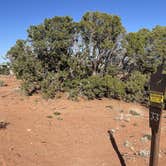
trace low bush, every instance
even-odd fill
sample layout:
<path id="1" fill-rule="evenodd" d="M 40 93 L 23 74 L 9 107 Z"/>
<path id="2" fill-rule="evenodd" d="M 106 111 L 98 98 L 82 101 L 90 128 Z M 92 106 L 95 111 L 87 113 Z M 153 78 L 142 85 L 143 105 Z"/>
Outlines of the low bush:
<path id="1" fill-rule="evenodd" d="M 42 93 L 44 98 L 54 98 L 56 96 L 57 92 L 64 92 L 65 86 L 65 82 L 67 78 L 67 73 L 65 72 L 53 73 L 55 72 L 48 72 L 44 79 L 40 82 L 41 87 L 41 91 Z"/>
<path id="2" fill-rule="evenodd" d="M 41 91 L 43 95 L 44 98 L 54 98 L 56 94 L 56 93 L 59 89 L 58 85 L 59 87 L 59 84 L 58 79 L 55 74 L 56 73 L 48 73 L 45 79 L 43 79 L 43 81 L 41 83 Z"/>
<path id="3" fill-rule="evenodd" d="M 137 71 L 136 71 L 132 73 L 128 80 L 127 82 L 126 80 L 126 95 L 125 99 L 128 101 L 133 101 L 131 102 L 135 101 L 143 103 L 145 103 L 148 99 L 147 100 L 148 96 L 148 90 L 146 86 L 148 83 L 149 78 L 148 77 L 147 75 L 144 75 Z"/>
<path id="4" fill-rule="evenodd" d="M 117 78 L 109 76 L 108 74 L 107 77 L 106 75 L 103 79 L 104 84 L 105 83 L 107 88 L 106 89 L 106 97 L 118 99 L 124 99 L 125 95 L 125 86 L 124 82 Z"/>
<path id="5" fill-rule="evenodd" d="M 0 75 L 9 75 L 10 73 L 10 68 L 9 64 L 0 64 Z"/>
<path id="6" fill-rule="evenodd" d="M 68 89 L 71 95 L 70 97 L 76 97 L 79 95 L 87 97 L 88 99 L 92 99 L 106 97 L 110 98 L 123 99 L 123 98 L 125 95 L 125 88 L 124 83 L 120 80 L 119 80 L 108 75 L 103 77 L 97 76 L 92 76 L 85 79 L 79 80 L 74 80 L 67 84 Z"/>
<path id="7" fill-rule="evenodd" d="M 89 99 L 100 98 L 105 96 L 105 92 L 106 88 L 104 85 L 102 78 L 101 78 L 98 76 L 92 76 L 86 79 L 81 80 L 81 83 L 80 87 L 81 93 Z"/>

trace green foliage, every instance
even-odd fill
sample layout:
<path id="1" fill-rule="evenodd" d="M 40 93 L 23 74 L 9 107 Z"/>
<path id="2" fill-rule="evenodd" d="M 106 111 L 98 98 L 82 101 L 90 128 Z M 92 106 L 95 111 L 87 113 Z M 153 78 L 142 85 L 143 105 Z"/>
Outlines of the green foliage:
<path id="1" fill-rule="evenodd" d="M 166 27 L 164 26 L 156 26 L 152 31 L 152 37 L 154 45 L 153 50 L 156 55 L 161 57 L 165 57 L 166 59 Z"/>
<path id="2" fill-rule="evenodd" d="M 128 58 L 128 62 L 126 66 L 128 66 L 128 70 L 131 72 L 135 70 L 137 70 L 143 73 L 145 73 L 153 71 L 153 66 L 154 58 L 151 54 L 152 49 L 151 40 L 151 33 L 149 30 L 145 29 L 141 29 L 140 31 L 133 33 L 133 32 L 126 35 L 126 42 L 124 46 L 126 49 L 126 55 L 129 59 Z"/>
<path id="3" fill-rule="evenodd" d="M 126 83 L 126 100 L 131 101 L 143 102 L 145 101 L 147 97 L 145 89 L 145 86 L 148 81 L 148 77 L 147 76 L 142 74 L 138 71 L 134 71 L 136 72 L 133 72 L 129 78 L 129 79 Z"/>
<path id="4" fill-rule="evenodd" d="M 83 79 L 81 82 L 81 86 L 83 95 L 87 96 L 89 100 L 90 99 L 99 98 L 104 97 L 104 91 L 105 87 L 103 85 L 102 78 L 101 80 L 99 76 L 91 76 L 93 77 L 89 77 L 88 79 Z"/>
<path id="5" fill-rule="evenodd" d="M 124 99 L 125 95 L 125 86 L 124 81 L 123 83 L 120 79 L 111 77 L 111 76 L 108 75 L 103 78 L 103 82 L 106 83 L 106 88 L 107 86 L 106 93 L 106 97 L 118 99 Z"/>
<path id="6" fill-rule="evenodd" d="M 59 89 L 59 81 L 55 73 L 48 73 L 46 77 L 44 77 L 46 78 L 42 80 L 41 85 L 41 91 L 43 95 L 44 98 L 54 98 L 56 94 L 56 93 Z"/>
<path id="7" fill-rule="evenodd" d="M 118 79 L 112 77 L 108 75 L 104 77 L 96 76 L 92 76 L 85 79 L 79 80 L 73 80 L 69 86 L 70 88 L 70 92 L 72 92 L 72 97 L 75 97 L 79 95 L 85 96 L 89 99 L 92 99 L 106 97 L 110 98 L 123 99 L 123 98 L 125 94 L 125 87 L 122 81 Z"/>
<path id="8" fill-rule="evenodd" d="M 37 84 L 34 84 L 36 83 L 29 81 L 31 80 L 26 80 L 28 81 L 24 81 L 21 85 L 21 89 L 24 94 L 28 96 L 32 95 L 33 93 L 37 92 L 38 88 L 39 89 Z"/>
<path id="9" fill-rule="evenodd" d="M 28 30 L 28 35 L 30 43 L 33 48 L 35 55 L 39 60 L 42 64 L 43 68 L 50 72 L 55 71 L 53 72 L 58 72 L 62 70 L 64 70 L 68 68 L 67 60 L 70 53 L 69 48 L 71 47 L 72 43 L 72 38 L 74 31 L 75 23 L 73 23 L 72 18 L 68 17 L 54 17 L 50 19 L 45 19 L 43 23 L 39 25 L 35 26 L 31 26 Z"/>
<path id="10" fill-rule="evenodd" d="M 8 51 L 7 56 L 11 62 L 11 68 L 17 78 L 22 80 L 22 89 L 26 95 L 31 95 L 34 93 L 42 93 L 45 98 L 54 98 L 58 92 L 69 92 L 69 98 L 76 100 L 78 96 L 85 96 L 89 99 L 100 98 L 105 97 L 125 100 L 128 101 L 135 101 L 143 103 L 147 102 L 148 86 L 147 84 L 150 74 L 153 73 L 158 65 L 166 55 L 166 27 L 158 26 L 151 31 L 147 29 L 142 29 L 137 32 L 126 33 L 119 16 L 96 12 L 87 12 L 77 24 L 71 17 L 54 17 L 50 19 L 45 19 L 44 22 L 39 25 L 30 26 L 28 30 L 28 38 L 25 40 L 18 40 L 14 46 Z M 0 65 L 0 73 L 8 73 L 8 68 L 2 69 Z"/>
<path id="11" fill-rule="evenodd" d="M 65 86 L 65 80 L 66 80 L 68 75 L 67 74 L 69 73 L 65 72 L 58 72 L 60 73 L 49 72 L 45 77 L 40 83 L 41 87 L 41 91 L 43 95 L 44 98 L 54 98 L 56 96 L 57 92 L 64 92 Z"/>
<path id="12" fill-rule="evenodd" d="M 119 50 L 118 46 L 119 38 L 120 35 L 124 34 L 125 30 L 122 25 L 120 17 L 114 15 L 110 15 L 105 13 L 95 12 L 87 12 L 82 18 L 80 24 L 80 32 L 84 42 L 89 59 L 89 62 L 93 75 L 100 73 L 104 74 L 107 70 L 108 64 L 115 55 L 114 53 L 118 51 Z M 103 67 L 101 70 L 101 66 Z"/>
<path id="13" fill-rule="evenodd" d="M 121 71 L 120 68 L 116 65 L 109 65 L 107 69 L 107 74 L 112 76 L 113 77 L 117 77 L 118 73 L 119 75 Z"/>
<path id="14" fill-rule="evenodd" d="M 10 73 L 10 66 L 7 62 L 7 64 L 0 64 L 0 75 L 9 75 Z"/>

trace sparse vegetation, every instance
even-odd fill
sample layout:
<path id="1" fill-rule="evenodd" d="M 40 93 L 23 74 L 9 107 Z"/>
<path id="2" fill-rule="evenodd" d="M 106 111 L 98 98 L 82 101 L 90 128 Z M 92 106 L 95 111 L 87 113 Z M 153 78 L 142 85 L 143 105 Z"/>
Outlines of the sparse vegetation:
<path id="1" fill-rule="evenodd" d="M 147 140 L 151 141 L 151 136 L 152 138 L 151 134 L 144 134 L 142 138 L 146 138 Z"/>
<path id="2" fill-rule="evenodd" d="M 56 116 L 62 115 L 61 114 L 61 113 L 56 111 L 57 112 L 52 113 Z"/>
<path id="3" fill-rule="evenodd" d="M 141 114 L 134 110 L 130 110 L 129 113 L 134 116 L 140 116 Z"/>
<path id="4" fill-rule="evenodd" d="M 47 118 L 51 118 L 50 119 L 54 117 L 52 115 L 48 115 Z"/>
<path id="5" fill-rule="evenodd" d="M 0 80 L 0 87 L 1 87 L 5 86 L 5 82 L 2 80 Z"/>

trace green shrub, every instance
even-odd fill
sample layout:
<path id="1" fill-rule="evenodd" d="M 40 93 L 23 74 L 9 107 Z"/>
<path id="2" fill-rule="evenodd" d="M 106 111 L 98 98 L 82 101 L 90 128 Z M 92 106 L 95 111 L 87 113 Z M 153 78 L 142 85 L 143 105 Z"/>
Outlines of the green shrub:
<path id="1" fill-rule="evenodd" d="M 32 95 L 34 92 L 38 92 L 36 91 L 40 89 L 38 84 L 29 80 L 27 80 L 25 81 L 21 84 L 21 89 L 24 94 L 30 96 L 28 95 Z"/>
<path id="2" fill-rule="evenodd" d="M 105 96 L 105 92 L 106 88 L 105 90 L 106 87 L 104 86 L 102 78 L 99 77 L 101 76 L 92 76 L 86 79 L 81 80 L 81 93 L 89 99 L 100 98 Z"/>
<path id="3" fill-rule="evenodd" d="M 106 85 L 106 97 L 118 99 L 123 99 L 125 95 L 125 88 L 124 83 L 120 80 L 116 78 L 111 77 L 111 76 L 108 75 L 104 77 L 103 80 L 103 81 Z"/>
<path id="4" fill-rule="evenodd" d="M 118 76 L 117 75 L 120 71 L 119 67 L 115 65 L 109 65 L 107 71 L 108 74 L 114 77 Z"/>
<path id="5" fill-rule="evenodd" d="M 68 100 L 69 99 L 70 99 L 74 101 L 77 101 L 79 94 L 78 90 L 76 89 L 71 89 L 69 92 Z"/>
<path id="6" fill-rule="evenodd" d="M 54 98 L 56 94 L 57 90 L 58 92 L 58 87 L 59 83 L 55 73 L 48 73 L 45 79 L 43 79 L 43 81 L 41 83 L 41 91 L 44 98 Z"/>
<path id="7" fill-rule="evenodd" d="M 107 75 L 108 76 L 103 77 L 97 76 L 92 76 L 85 79 L 79 80 L 74 80 L 67 84 L 66 85 L 71 95 L 71 97 L 76 97 L 79 95 L 85 96 L 89 99 L 99 98 L 106 97 L 119 99 L 123 99 L 123 98 L 125 95 L 125 87 L 122 81 L 120 80 Z"/>
<path id="8" fill-rule="evenodd" d="M 0 64 L 0 74 L 3 75 L 9 75 L 10 73 L 10 67 L 8 63 L 6 64 Z"/>
<path id="9" fill-rule="evenodd" d="M 144 75 L 137 71 L 133 72 L 129 78 L 129 79 L 126 83 L 126 95 L 125 99 L 128 101 L 135 101 L 143 103 L 146 101 L 148 96 L 147 95 L 147 90 L 146 92 L 145 87 L 146 83 L 147 85 L 148 79 L 147 75 Z"/>

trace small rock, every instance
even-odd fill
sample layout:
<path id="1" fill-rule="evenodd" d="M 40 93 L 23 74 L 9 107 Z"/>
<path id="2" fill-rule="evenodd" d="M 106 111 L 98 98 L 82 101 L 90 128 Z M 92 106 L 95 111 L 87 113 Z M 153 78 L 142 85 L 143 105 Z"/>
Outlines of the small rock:
<path id="1" fill-rule="evenodd" d="M 131 121 L 130 116 L 126 115 L 124 118 L 125 123 L 126 122 L 130 122 Z"/>
<path id="2" fill-rule="evenodd" d="M 10 123 L 3 120 L 0 120 L 0 129 L 6 129 L 6 128 L 9 124 Z"/>
<path id="3" fill-rule="evenodd" d="M 57 120 L 61 120 L 60 121 L 64 119 L 60 117 L 58 117 Z"/>
<path id="4" fill-rule="evenodd" d="M 141 114 L 135 110 L 130 110 L 129 113 L 130 114 L 134 116 L 141 116 Z"/>
<path id="5" fill-rule="evenodd" d="M 124 142 L 124 146 L 127 147 L 132 147 L 132 143 L 127 140 Z"/>
<path id="6" fill-rule="evenodd" d="M 130 122 L 130 118 L 125 118 L 124 122 L 125 121 L 126 122 Z"/>
<path id="7" fill-rule="evenodd" d="M 108 108 L 112 110 L 113 108 L 113 106 L 111 105 L 107 106 L 104 107 Z"/>
<path id="8" fill-rule="evenodd" d="M 146 142 L 151 140 L 151 135 L 150 134 L 146 134 L 141 138 L 141 142 Z"/>
<path id="9" fill-rule="evenodd" d="M 9 148 L 10 151 L 13 151 L 14 149 L 13 145 L 12 147 Z"/>
<path id="10" fill-rule="evenodd" d="M 143 150 L 139 151 L 138 155 L 139 153 L 139 156 L 144 157 L 149 157 L 150 153 L 148 150 Z"/>
<path id="11" fill-rule="evenodd" d="M 31 132 L 31 129 L 27 129 L 28 132 Z"/>
<path id="12" fill-rule="evenodd" d="M 121 119 L 119 120 L 124 120 L 124 115 L 125 114 L 121 113 L 119 118 Z"/>
<path id="13" fill-rule="evenodd" d="M 140 141 L 144 143 L 148 141 L 147 137 L 143 137 L 140 139 L 142 140 Z"/>
<path id="14" fill-rule="evenodd" d="M 118 126 L 116 129 L 116 130 L 120 130 Z"/>
<path id="15" fill-rule="evenodd" d="M 124 114 L 121 113 L 120 116 L 115 117 L 115 120 L 119 120 L 120 121 L 124 120 Z"/>
<path id="16" fill-rule="evenodd" d="M 116 130 L 115 129 L 111 129 L 110 131 L 113 135 L 114 134 Z"/>
<path id="17" fill-rule="evenodd" d="M 18 157 L 21 157 L 21 154 L 20 153 L 16 153 L 17 158 Z"/>
<path id="18" fill-rule="evenodd" d="M 21 90 L 21 88 L 19 87 L 15 87 L 17 88 L 13 88 L 12 91 L 15 92 L 20 92 Z"/>

